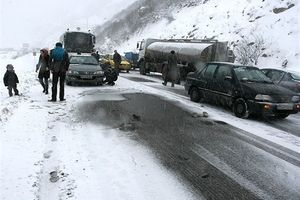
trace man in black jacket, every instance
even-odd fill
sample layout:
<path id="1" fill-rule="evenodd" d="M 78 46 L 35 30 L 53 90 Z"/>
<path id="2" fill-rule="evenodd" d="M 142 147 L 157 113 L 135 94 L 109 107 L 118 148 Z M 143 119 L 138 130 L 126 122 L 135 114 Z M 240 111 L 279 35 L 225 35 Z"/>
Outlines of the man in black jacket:
<path id="1" fill-rule="evenodd" d="M 121 57 L 119 53 L 118 54 L 117 50 L 114 51 L 113 59 L 114 63 L 114 67 L 118 74 L 119 74 L 119 67 L 121 63 Z"/>
<path id="2" fill-rule="evenodd" d="M 57 95 L 57 87 L 58 81 L 59 79 L 60 85 L 60 90 L 59 95 L 60 101 L 65 101 L 64 94 L 64 85 L 66 74 L 69 68 L 69 58 L 68 54 L 62 47 L 62 43 L 58 42 L 55 47 L 55 48 L 50 51 L 50 56 L 49 60 L 50 64 L 50 69 L 52 73 L 53 77 L 52 84 L 52 98 L 48 101 L 54 102 L 56 101 Z"/>

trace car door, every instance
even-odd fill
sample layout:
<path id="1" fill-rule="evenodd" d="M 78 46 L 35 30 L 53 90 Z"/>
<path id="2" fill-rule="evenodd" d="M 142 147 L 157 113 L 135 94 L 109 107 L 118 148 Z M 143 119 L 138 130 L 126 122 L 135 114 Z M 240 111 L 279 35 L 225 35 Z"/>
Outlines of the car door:
<path id="1" fill-rule="evenodd" d="M 204 90 L 204 95 L 206 99 L 213 99 L 214 94 L 213 89 L 213 77 L 218 66 L 218 64 L 207 64 L 207 66 L 203 74 L 203 79 L 205 83 Z"/>
<path id="2" fill-rule="evenodd" d="M 216 103 L 223 105 L 228 105 L 230 106 L 232 102 L 233 86 L 233 82 L 232 67 L 231 67 L 228 65 L 220 64 L 217 69 L 215 75 L 214 73 L 213 82 L 214 99 Z"/>
<path id="3" fill-rule="evenodd" d="M 300 81 L 293 79 L 292 75 L 290 74 L 292 73 L 285 73 L 284 77 L 282 79 L 279 84 L 281 86 L 291 90 L 299 94 L 300 92 Z"/>

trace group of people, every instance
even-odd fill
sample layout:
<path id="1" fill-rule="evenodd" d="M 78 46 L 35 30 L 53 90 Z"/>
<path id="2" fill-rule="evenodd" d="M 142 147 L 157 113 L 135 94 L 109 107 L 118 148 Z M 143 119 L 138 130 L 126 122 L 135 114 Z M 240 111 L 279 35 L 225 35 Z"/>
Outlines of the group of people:
<path id="1" fill-rule="evenodd" d="M 52 94 L 50 102 L 57 102 L 57 89 L 58 81 L 60 86 L 59 95 L 59 101 L 65 101 L 64 94 L 64 84 L 66 76 L 70 63 L 68 54 L 62 46 L 62 43 L 58 42 L 49 54 L 47 49 L 41 49 L 38 63 L 36 66 L 36 72 L 39 72 L 38 76 L 40 84 L 42 85 L 44 94 L 48 94 L 50 72 L 52 72 Z M 178 76 L 177 63 L 177 57 L 173 49 L 168 57 L 168 65 L 163 68 L 163 77 L 164 81 L 162 84 L 166 86 L 168 81 L 171 80 L 171 86 L 174 87 L 175 81 Z M 16 96 L 20 94 L 17 88 L 17 84 L 19 83 L 18 77 L 15 72 L 13 65 L 9 64 L 8 63 L 6 72 L 3 79 L 4 85 L 8 88 L 9 96 L 13 96 L 12 90 Z M 106 71 L 106 76 L 109 84 L 114 86 L 114 80 L 109 76 L 117 77 L 119 73 L 119 67 L 121 63 L 121 56 L 115 49 L 113 57 L 114 65 L 114 70 L 115 74 L 107 70 Z M 97 51 L 94 55 L 97 59 L 99 55 Z"/>
<path id="2" fill-rule="evenodd" d="M 52 94 L 50 102 L 57 102 L 57 89 L 58 81 L 60 86 L 59 95 L 59 101 L 65 101 L 64 94 L 64 83 L 65 79 L 69 66 L 69 57 L 67 52 L 62 48 L 62 43 L 58 42 L 53 50 L 51 50 L 49 54 L 47 49 L 40 49 L 40 55 L 38 63 L 36 66 L 36 72 L 39 72 L 38 76 L 40 84 L 42 85 L 44 94 L 48 94 L 48 89 L 49 87 L 48 80 L 50 77 L 50 72 L 52 72 Z M 6 66 L 7 70 L 3 78 L 4 84 L 8 89 L 9 93 L 9 96 L 13 96 L 12 90 L 14 90 L 15 95 L 19 95 L 19 91 L 17 89 L 17 85 L 19 82 L 18 77 L 15 72 L 13 65 L 9 64 Z"/>

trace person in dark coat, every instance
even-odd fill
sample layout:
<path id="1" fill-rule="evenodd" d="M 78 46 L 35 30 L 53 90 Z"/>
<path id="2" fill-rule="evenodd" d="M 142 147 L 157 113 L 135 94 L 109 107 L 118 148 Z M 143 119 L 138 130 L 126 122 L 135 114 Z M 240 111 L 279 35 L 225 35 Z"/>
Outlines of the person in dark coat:
<path id="1" fill-rule="evenodd" d="M 91 55 L 96 58 L 96 59 L 99 63 L 100 56 L 98 51 L 95 52 L 94 51 Z"/>
<path id="2" fill-rule="evenodd" d="M 114 82 L 118 79 L 118 75 L 116 69 L 109 67 L 105 70 L 104 74 L 105 76 L 106 77 L 104 82 L 107 82 L 107 84 L 112 86 L 116 84 Z"/>
<path id="3" fill-rule="evenodd" d="M 3 81 L 4 81 L 4 85 L 8 88 L 10 98 L 12 96 L 13 96 L 12 90 L 14 90 L 15 95 L 19 95 L 19 91 L 17 89 L 17 83 L 19 83 L 18 77 L 15 72 L 14 69 L 13 65 L 9 64 L 8 64 L 6 68 L 7 68 L 7 70 L 4 76 Z"/>
<path id="4" fill-rule="evenodd" d="M 121 63 L 122 60 L 120 55 L 117 51 L 116 49 L 114 52 L 113 59 L 114 63 L 114 67 L 118 74 L 119 74 L 119 67 Z"/>
<path id="5" fill-rule="evenodd" d="M 47 50 L 45 49 L 41 49 L 40 51 L 40 55 L 38 63 L 36 66 L 36 71 L 37 73 L 39 69 L 39 73 L 38 75 L 39 81 L 43 88 L 43 92 L 46 94 L 48 94 L 48 80 L 50 76 L 49 63 L 49 55 Z"/>
<path id="6" fill-rule="evenodd" d="M 64 85 L 66 74 L 69 68 L 69 57 L 67 52 L 62 47 L 62 43 L 58 42 L 57 44 L 56 42 L 55 48 L 50 51 L 49 63 L 50 69 L 52 73 L 52 97 L 50 101 L 55 102 L 57 98 L 57 86 L 59 80 L 60 90 L 59 95 L 60 101 L 65 101 L 64 94 Z"/>
<path id="7" fill-rule="evenodd" d="M 163 74 L 164 82 L 162 84 L 166 86 L 169 78 L 171 79 L 171 86 L 174 87 L 175 82 L 178 77 L 177 61 L 177 57 L 174 50 L 172 50 L 168 56 L 168 63 L 166 67 L 165 66 L 163 70 Z"/>

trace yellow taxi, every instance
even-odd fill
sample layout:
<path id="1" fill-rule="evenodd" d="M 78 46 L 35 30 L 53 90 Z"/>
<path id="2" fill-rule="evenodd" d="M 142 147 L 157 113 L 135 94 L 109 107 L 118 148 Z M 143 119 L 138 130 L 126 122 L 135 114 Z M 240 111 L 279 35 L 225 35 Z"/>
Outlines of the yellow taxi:
<path id="1" fill-rule="evenodd" d="M 100 62 L 105 65 L 109 65 L 110 67 L 114 68 L 114 66 L 113 55 L 107 55 L 109 54 L 102 56 L 101 55 Z M 131 68 L 132 67 L 130 63 L 122 56 L 121 55 L 122 60 L 120 65 L 119 68 L 120 70 L 124 70 L 128 73 Z"/>

